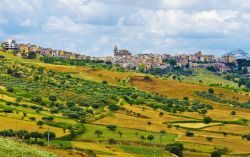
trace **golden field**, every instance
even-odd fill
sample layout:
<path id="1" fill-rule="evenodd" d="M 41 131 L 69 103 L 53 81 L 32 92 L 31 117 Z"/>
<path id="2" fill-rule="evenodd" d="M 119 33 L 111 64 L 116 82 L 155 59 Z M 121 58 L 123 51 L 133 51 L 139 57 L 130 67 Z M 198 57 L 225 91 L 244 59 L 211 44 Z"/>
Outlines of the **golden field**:
<path id="1" fill-rule="evenodd" d="M 29 132 L 36 131 L 42 132 L 42 133 L 48 130 L 48 126 L 46 125 L 44 125 L 41 129 L 40 127 L 36 125 L 36 122 L 24 121 L 24 120 L 12 118 L 0 116 L 0 130 L 12 129 L 15 130 L 21 130 L 23 129 L 29 131 Z M 61 137 L 66 135 L 69 133 L 64 133 L 62 129 L 60 128 L 50 126 L 50 130 L 55 133 L 57 137 Z"/>

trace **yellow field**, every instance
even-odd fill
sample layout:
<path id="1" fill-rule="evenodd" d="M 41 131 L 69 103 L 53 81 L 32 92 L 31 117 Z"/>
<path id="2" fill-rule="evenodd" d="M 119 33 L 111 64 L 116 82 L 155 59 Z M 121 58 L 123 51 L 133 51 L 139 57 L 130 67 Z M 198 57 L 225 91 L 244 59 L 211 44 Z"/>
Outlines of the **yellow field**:
<path id="1" fill-rule="evenodd" d="M 221 107 L 214 105 L 213 104 L 214 108 L 213 110 L 208 110 L 208 113 L 205 115 L 212 117 L 212 119 L 216 120 L 225 121 L 231 121 L 243 118 L 246 119 L 250 120 L 250 111 L 245 109 L 245 110 L 238 108 L 233 109 L 230 107 L 223 106 Z M 182 116 L 186 116 L 199 119 L 203 119 L 204 116 L 199 114 L 198 112 L 186 112 L 182 113 L 176 113 L 176 115 Z M 237 114 L 233 116 L 232 114 L 231 116 L 231 111 L 232 111 L 235 110 Z"/>
<path id="2" fill-rule="evenodd" d="M 11 118 L 0 116 L 0 130 L 11 129 L 15 130 L 19 130 L 23 129 L 29 131 L 29 132 L 36 131 L 43 132 L 47 131 L 48 127 L 49 126 L 45 125 L 41 128 L 38 127 L 35 122 L 31 122 L 18 119 L 18 120 Z M 63 129 L 50 126 L 50 130 L 55 133 L 57 137 L 61 137 L 66 135 L 69 133 L 63 133 Z"/>
<path id="3" fill-rule="evenodd" d="M 113 124 L 122 127 L 138 129 L 151 131 L 155 131 L 168 130 L 167 125 L 162 123 L 166 122 L 170 122 L 183 120 L 187 120 L 189 119 L 178 117 L 176 117 L 165 113 L 164 115 L 160 117 L 159 115 L 160 111 L 153 110 L 146 107 L 144 109 L 137 107 L 128 105 L 124 105 L 123 107 L 133 111 L 134 112 L 142 114 L 140 115 L 145 115 L 151 117 L 149 118 L 140 118 L 129 115 L 127 115 L 123 113 L 114 113 L 113 116 L 105 117 L 94 122 L 92 123 L 99 124 L 106 124 L 104 125 Z M 151 125 L 146 124 L 151 121 Z"/>
<path id="4" fill-rule="evenodd" d="M 226 124 L 222 126 L 215 126 L 203 129 L 206 130 L 213 131 L 228 132 L 240 134 L 250 134 L 250 126 L 244 126 L 232 124 Z"/>
<path id="5" fill-rule="evenodd" d="M 227 147 L 235 153 L 250 153 L 250 145 L 249 141 L 240 139 L 236 139 L 222 138 L 213 138 L 213 141 L 207 141 L 206 137 L 200 136 L 190 137 L 182 136 L 177 140 L 179 141 L 183 141 L 197 143 L 211 145 L 215 145 L 221 147 Z"/>
<path id="6" fill-rule="evenodd" d="M 16 101 L 16 98 L 10 97 L 6 95 L 0 94 L 0 99 L 7 101 L 14 102 Z"/>
<path id="7" fill-rule="evenodd" d="M 145 81 L 143 77 L 140 77 L 136 76 L 138 77 L 134 77 L 131 79 L 131 83 L 138 88 L 142 90 L 148 91 L 150 92 L 162 94 L 162 95 L 174 98 L 181 98 L 186 97 L 186 96 L 190 98 L 197 99 L 197 97 L 193 96 L 193 92 L 196 91 L 206 91 L 210 88 L 209 87 L 204 85 L 198 85 L 181 82 L 173 80 L 165 80 L 158 78 L 151 78 L 152 81 Z M 250 97 L 249 95 L 248 97 L 238 94 L 237 94 L 229 90 L 218 88 L 214 88 L 215 92 L 215 93 L 219 94 L 222 93 L 226 98 L 231 99 L 234 97 L 239 97 L 239 101 L 246 102 Z"/>
<path id="8" fill-rule="evenodd" d="M 135 155 L 128 153 L 123 152 L 118 146 L 113 145 L 113 146 L 102 144 L 94 143 L 78 142 L 72 142 L 73 146 L 76 147 L 86 149 L 90 149 L 95 151 L 99 151 L 107 153 L 111 153 L 114 155 L 97 155 L 97 157 L 108 157 L 112 156 L 127 157 L 136 157 Z"/>
<path id="9" fill-rule="evenodd" d="M 67 150 L 59 149 L 52 147 L 39 147 L 40 149 L 51 152 L 61 157 L 88 157 L 88 155 L 82 152 L 78 152 L 73 150 Z"/>
<path id="10" fill-rule="evenodd" d="M 212 123 L 208 124 L 200 123 L 173 123 L 173 125 L 178 125 L 182 127 L 189 128 L 193 128 L 197 129 L 209 126 L 212 126 L 220 124 L 221 123 Z"/>

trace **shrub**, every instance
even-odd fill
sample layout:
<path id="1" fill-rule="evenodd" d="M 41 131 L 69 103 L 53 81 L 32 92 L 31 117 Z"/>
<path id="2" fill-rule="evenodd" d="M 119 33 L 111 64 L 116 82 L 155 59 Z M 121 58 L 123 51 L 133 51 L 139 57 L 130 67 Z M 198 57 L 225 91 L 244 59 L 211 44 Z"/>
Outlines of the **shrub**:
<path id="1" fill-rule="evenodd" d="M 116 144 L 117 142 L 115 139 L 111 138 L 109 138 L 108 141 L 109 144 Z"/>
<path id="2" fill-rule="evenodd" d="M 7 87 L 7 91 L 10 92 L 14 92 L 14 88 L 12 87 Z"/>
<path id="3" fill-rule="evenodd" d="M 50 97 L 49 95 L 49 100 L 55 102 L 53 101 L 57 101 L 57 97 L 55 95 L 51 95 Z"/>
<path id="4" fill-rule="evenodd" d="M 99 105 L 98 104 L 94 104 L 91 106 L 95 109 L 98 109 L 99 107 Z"/>
<path id="5" fill-rule="evenodd" d="M 112 111 L 116 111 L 120 109 L 120 106 L 113 104 L 111 105 L 109 105 L 109 109 Z"/>
<path id="6" fill-rule="evenodd" d="M 154 138 L 154 136 L 152 135 L 148 135 L 147 138 L 150 142 L 151 143 Z"/>
<path id="7" fill-rule="evenodd" d="M 34 117 L 30 117 L 28 118 L 32 121 L 35 121 L 37 119 Z"/>
<path id="8" fill-rule="evenodd" d="M 205 118 L 204 116 L 203 122 L 206 124 L 208 124 L 212 122 L 212 118 L 208 116 L 206 116 Z"/>
<path id="9" fill-rule="evenodd" d="M 71 101 L 67 101 L 69 102 L 66 102 L 66 105 L 69 107 L 71 107 L 75 106 L 75 102 Z"/>
<path id="10" fill-rule="evenodd" d="M 103 84 L 107 84 L 108 82 L 104 80 L 105 81 L 102 81 Z"/>
<path id="11" fill-rule="evenodd" d="M 208 91 L 208 93 L 213 94 L 214 94 L 214 90 L 211 88 L 209 88 Z"/>
<path id="12" fill-rule="evenodd" d="M 110 130 L 115 132 L 117 128 L 117 126 L 115 125 L 109 125 L 106 127 Z"/>
<path id="13" fill-rule="evenodd" d="M 213 139 L 213 137 L 207 137 L 207 139 L 206 137 L 207 141 L 212 141 Z"/>
<path id="14" fill-rule="evenodd" d="M 244 135 L 243 134 L 242 139 L 245 139 L 246 138 L 249 142 L 250 138 L 250 134 L 246 134 L 248 135 Z"/>
<path id="15" fill-rule="evenodd" d="M 231 115 L 236 115 L 236 111 L 231 111 Z"/>
<path id="16" fill-rule="evenodd" d="M 49 139 L 51 140 L 55 138 L 56 136 L 57 135 L 53 132 L 49 132 Z M 46 140 L 48 137 L 48 131 L 47 131 L 43 133 L 43 136 Z"/>
<path id="17" fill-rule="evenodd" d="M 190 131 L 187 131 L 186 134 L 186 136 L 191 137 L 195 136 L 194 135 L 194 133 Z"/>
<path id="18" fill-rule="evenodd" d="M 221 155 L 218 151 L 214 151 L 211 153 L 211 157 L 221 157 Z"/>
<path id="19" fill-rule="evenodd" d="M 170 152 L 170 153 L 174 154 L 179 157 L 182 157 L 183 155 L 182 151 L 184 150 L 183 144 L 179 143 L 174 143 L 172 144 L 167 144 L 166 148 L 165 149 L 165 150 Z"/>
<path id="20" fill-rule="evenodd" d="M 44 124 L 44 122 L 42 121 L 37 121 L 37 124 L 41 129 Z"/>

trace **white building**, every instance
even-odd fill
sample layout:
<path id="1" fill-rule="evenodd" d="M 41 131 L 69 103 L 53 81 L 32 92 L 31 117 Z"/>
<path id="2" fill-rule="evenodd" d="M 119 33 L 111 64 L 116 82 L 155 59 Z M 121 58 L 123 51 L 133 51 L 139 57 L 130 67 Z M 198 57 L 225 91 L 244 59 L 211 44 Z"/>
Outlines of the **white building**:
<path id="1" fill-rule="evenodd" d="M 18 45 L 15 40 L 11 39 L 6 39 L 8 40 L 5 40 L 2 44 L 5 50 L 17 50 L 18 49 Z"/>

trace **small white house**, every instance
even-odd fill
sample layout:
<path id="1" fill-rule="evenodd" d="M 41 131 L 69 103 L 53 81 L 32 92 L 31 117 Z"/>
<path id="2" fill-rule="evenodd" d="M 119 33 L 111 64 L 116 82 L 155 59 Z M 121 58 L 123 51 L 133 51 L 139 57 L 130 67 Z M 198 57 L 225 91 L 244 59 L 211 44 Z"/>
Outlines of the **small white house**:
<path id="1" fill-rule="evenodd" d="M 15 40 L 11 39 L 6 39 L 2 44 L 5 50 L 17 50 L 18 49 L 18 45 Z"/>

